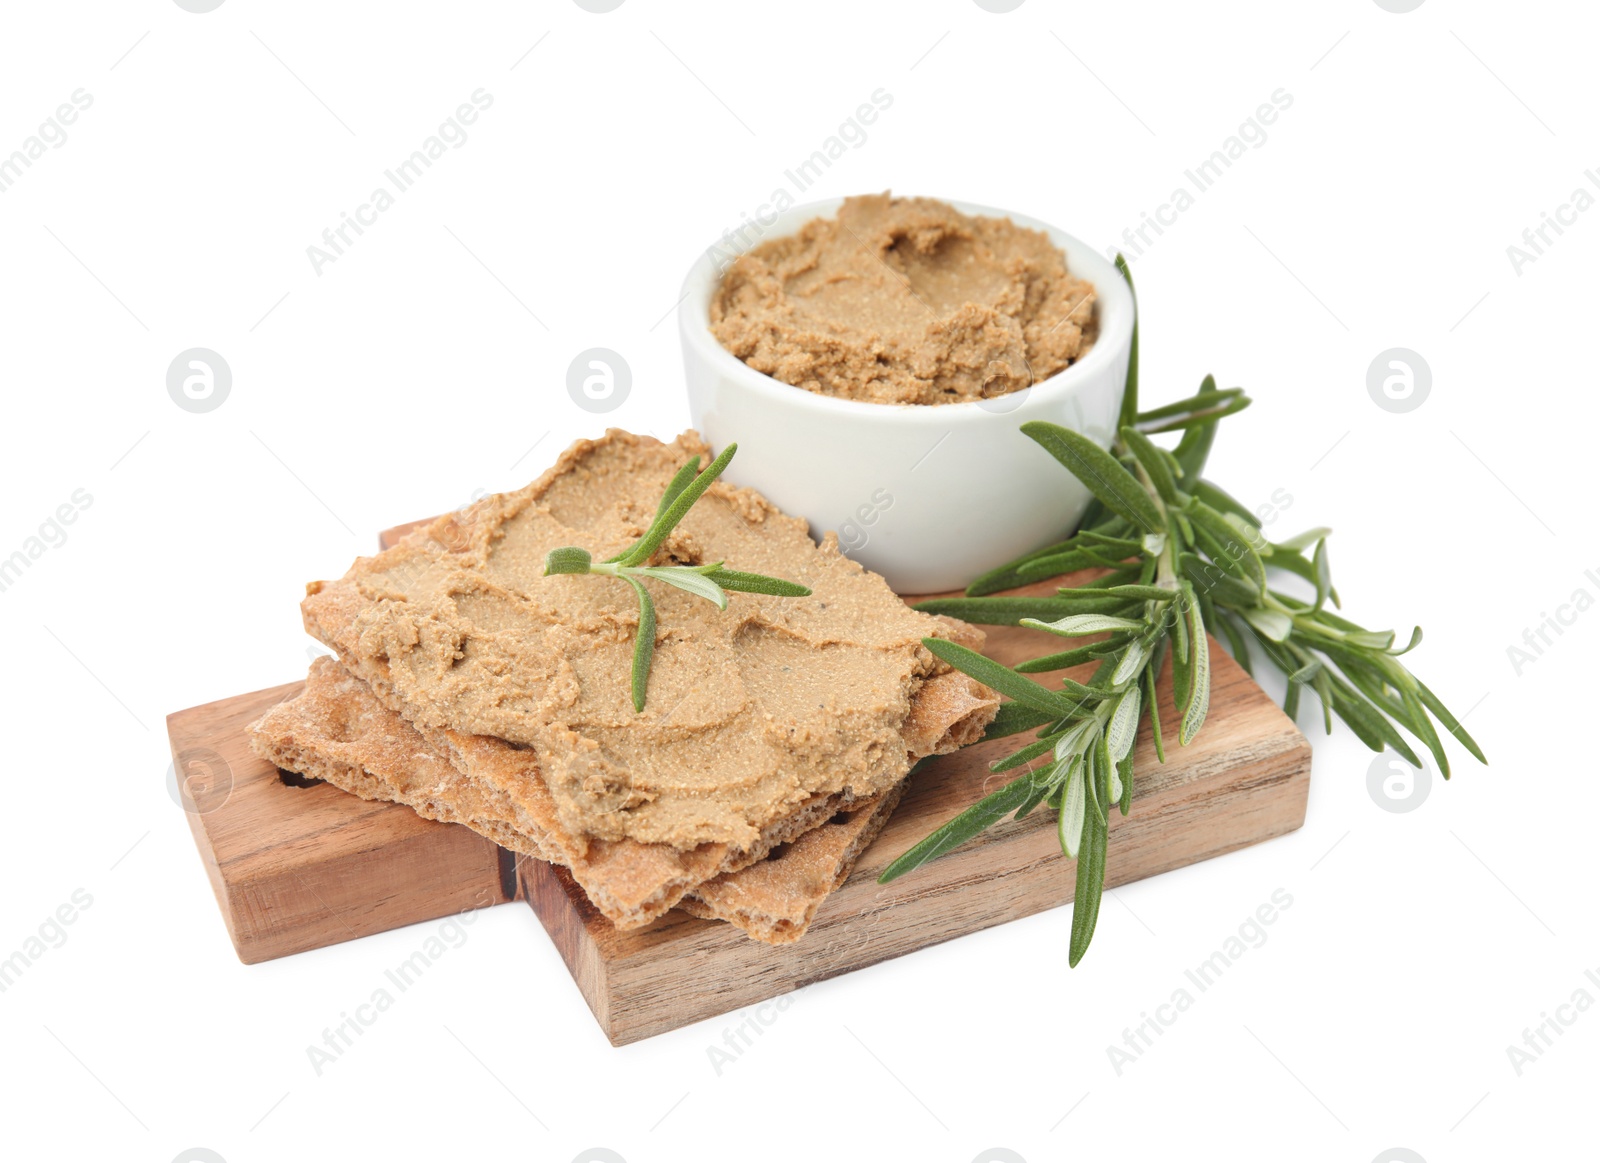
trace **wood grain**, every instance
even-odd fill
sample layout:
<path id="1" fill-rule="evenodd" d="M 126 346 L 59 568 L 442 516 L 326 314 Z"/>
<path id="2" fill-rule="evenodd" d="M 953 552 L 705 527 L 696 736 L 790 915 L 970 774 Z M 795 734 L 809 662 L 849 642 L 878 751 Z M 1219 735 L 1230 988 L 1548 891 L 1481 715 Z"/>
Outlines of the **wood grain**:
<path id="1" fill-rule="evenodd" d="M 206 791 L 195 794 L 188 819 L 226 925 L 241 961 L 253 963 L 325 946 L 474 907 L 513 900 L 517 882 L 508 852 L 463 826 L 435 824 L 398 805 L 365 801 L 319 782 L 300 787 L 285 784 L 277 769 L 250 751 L 244 729 L 270 707 L 299 693 L 301 681 L 174 713 L 166 718 L 177 777 L 206 780 Z M 500 875 L 503 854 L 507 876 Z"/>
<path id="2" fill-rule="evenodd" d="M 462 826 L 427 822 L 401 806 L 366 802 L 326 786 L 292 787 L 248 749 L 242 729 L 269 706 L 298 692 L 296 683 L 176 713 L 168 721 L 177 771 L 207 770 L 209 748 L 226 766 L 229 794 L 202 793 L 190 823 L 240 959 L 256 962 L 519 896 L 527 900 L 552 938 L 608 1038 L 620 1045 L 752 1004 L 823 979 L 1072 901 L 1074 869 L 1061 855 L 1049 810 L 998 826 L 954 852 L 886 886 L 876 883 L 883 867 L 926 833 L 1007 780 L 986 766 L 1019 742 L 1000 739 L 939 759 L 920 772 L 893 817 L 844 885 L 823 904 L 807 935 L 792 946 L 766 947 L 731 926 L 672 913 L 642 930 L 619 931 L 600 915 L 563 869 L 507 853 Z M 1135 793 L 1130 814 L 1112 816 L 1105 884 L 1113 887 L 1282 835 L 1304 823 L 1311 751 L 1302 734 L 1214 641 L 1212 711 L 1198 739 L 1180 750 L 1168 676 L 1159 685 L 1169 761 L 1159 765 L 1146 727 L 1135 746 Z M 1011 664 L 1051 648 L 1037 631 L 992 628 L 986 654 Z M 410 525 L 383 534 L 389 545 Z"/>

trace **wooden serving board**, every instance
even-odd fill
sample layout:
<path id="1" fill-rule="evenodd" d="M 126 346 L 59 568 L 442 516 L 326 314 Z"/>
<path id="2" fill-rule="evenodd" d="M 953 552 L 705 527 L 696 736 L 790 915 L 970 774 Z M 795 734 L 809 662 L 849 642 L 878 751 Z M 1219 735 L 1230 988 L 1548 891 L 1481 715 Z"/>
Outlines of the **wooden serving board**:
<path id="1" fill-rule="evenodd" d="M 300 692 L 293 683 L 174 713 L 167 723 L 177 772 L 193 791 L 189 822 L 240 960 L 254 963 L 493 903 L 526 899 L 556 944 L 607 1037 L 617 1046 L 759 1002 L 826 978 L 1072 901 L 1074 876 L 1057 843 L 1053 813 L 1041 809 L 1022 822 L 1008 821 L 931 864 L 884 886 L 876 881 L 885 866 L 927 832 L 1012 777 L 990 773 L 986 765 L 1028 738 L 996 740 L 938 759 L 917 775 L 894 815 L 843 885 L 824 902 L 806 937 L 786 947 L 764 946 L 730 925 L 672 913 L 641 930 L 620 931 L 598 913 L 565 870 L 506 851 L 463 826 L 428 822 L 403 806 L 365 801 L 319 782 L 296 787 L 248 749 L 244 728 L 268 708 Z M 1135 744 L 1135 793 L 1129 816 L 1112 815 L 1106 874 L 1108 888 L 1216 856 L 1293 831 L 1304 822 L 1312 752 L 1303 734 L 1213 641 L 1211 713 L 1197 740 L 1179 749 L 1168 675 L 1158 684 L 1168 762 L 1159 765 L 1146 727 Z M 1039 632 L 989 627 L 987 654 L 1010 665 L 1051 648 Z M 411 526 L 384 533 L 385 546 Z M 1053 582 L 1018 592 L 1051 592 Z"/>

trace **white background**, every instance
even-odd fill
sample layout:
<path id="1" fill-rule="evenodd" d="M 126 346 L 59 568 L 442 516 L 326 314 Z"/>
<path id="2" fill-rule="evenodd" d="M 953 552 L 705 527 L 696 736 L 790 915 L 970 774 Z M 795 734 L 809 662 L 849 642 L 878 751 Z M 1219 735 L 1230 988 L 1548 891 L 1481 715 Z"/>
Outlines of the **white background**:
<path id="1" fill-rule="evenodd" d="M 1399 1145 L 1431 1162 L 1588 1154 L 1600 1013 L 1590 1009 L 1519 1076 L 1506 1050 L 1600 971 L 1592 888 L 1593 668 L 1600 613 L 1587 612 L 1519 675 L 1506 650 L 1581 587 L 1600 597 L 1592 481 L 1594 279 L 1600 214 L 1585 214 L 1519 275 L 1505 251 L 1596 166 L 1592 13 L 1577 5 L 1428 2 L 1407 15 L 1371 3 L 1026 4 L 998 15 L 965 1 L 787 6 L 631 1 L 601 16 L 562 0 L 441 5 L 232 0 L 201 16 L 163 0 L 7 6 L 0 38 L 0 155 L 20 146 L 78 88 L 94 103 L 0 199 L 5 454 L 0 462 L 0 557 L 82 488 L 94 502 L 1 599 L 9 756 L 0 957 L 19 947 L 78 888 L 94 903 L 0 999 L 3 1156 L 167 1161 L 198 1145 L 229 1161 L 496 1156 L 559 1161 L 601 1145 L 633 1163 L 729 1157 L 968 1160 L 999 1146 L 1029 1161 L 1095 1157 L 1369 1161 Z M 1319 732 L 1307 825 L 1289 838 L 1112 892 L 1086 962 L 1067 970 L 1068 908 L 808 988 L 720 1075 L 707 1051 L 737 1019 L 714 1020 L 620 1050 L 609 1047 L 529 909 L 497 908 L 320 1078 L 305 1051 L 437 928 L 429 924 L 251 968 L 236 962 L 181 812 L 167 793 L 167 712 L 297 678 L 308 660 L 296 604 L 307 579 L 339 575 L 380 528 L 527 482 L 570 441 L 609 422 L 669 437 L 687 422 L 672 309 L 687 266 L 881 87 L 894 104 L 807 196 L 895 189 L 1015 208 L 1107 247 L 1281 87 L 1294 104 L 1138 261 L 1147 402 L 1187 394 L 1209 370 L 1258 401 L 1224 428 L 1209 474 L 1252 505 L 1291 496 L 1271 534 L 1326 523 L 1348 615 L 1429 637 L 1409 662 L 1468 721 L 1494 766 L 1467 760 L 1411 814 L 1383 812 L 1366 791 L 1370 755 L 1345 731 Z M 477 88 L 495 98 L 469 135 L 319 277 L 305 252 Z M 1280 887 L 1294 902 L 1253 949 L 1119 1075 L 1106 1053 Z M 580 411 L 563 386 L 572 355 L 597 344 L 625 354 L 633 395 L 609 418 Z M 166 366 L 193 345 L 223 353 L 235 380 L 222 408 L 190 415 L 167 397 Z M 1421 352 L 1434 376 L 1423 407 L 1392 415 L 1367 395 L 1367 365 L 1393 345 Z"/>

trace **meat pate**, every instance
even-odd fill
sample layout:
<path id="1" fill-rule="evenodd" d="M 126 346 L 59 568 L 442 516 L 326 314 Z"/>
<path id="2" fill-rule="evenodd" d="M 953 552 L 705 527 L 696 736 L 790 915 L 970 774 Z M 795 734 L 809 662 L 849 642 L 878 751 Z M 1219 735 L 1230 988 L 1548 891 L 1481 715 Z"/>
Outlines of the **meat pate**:
<path id="1" fill-rule="evenodd" d="M 344 664 L 397 702 L 418 725 L 491 736 L 533 749 L 563 826 L 574 834 L 690 847 L 711 841 L 750 846 L 767 823 L 792 813 L 819 794 L 877 795 L 899 783 L 909 768 L 916 696 L 945 667 L 920 642 L 924 636 L 958 637 L 966 628 L 907 609 L 882 579 L 841 555 L 831 533 L 817 546 L 803 521 L 786 516 L 755 492 L 716 482 L 657 552 L 653 564 L 713 563 L 798 581 L 814 591 L 806 599 L 732 593 L 726 612 L 693 595 L 649 582 L 659 617 L 648 705 L 637 714 L 628 697 L 637 608 L 630 588 L 596 576 L 543 576 L 549 549 L 579 544 L 601 559 L 623 550 L 644 531 L 673 473 L 694 455 L 709 461 L 711 451 L 691 432 L 669 445 L 614 430 L 598 441 L 580 441 L 534 484 L 441 519 L 376 557 L 359 560 L 340 583 L 312 583 L 303 607 L 308 628 L 339 651 Z M 971 738 L 994 715 L 995 699 L 964 676 L 947 675 L 972 703 L 962 723 L 926 748 L 945 751 Z"/>
<path id="2" fill-rule="evenodd" d="M 1064 253 L 1043 233 L 1015 225 L 1009 219 L 970 216 L 932 198 L 894 198 L 886 194 L 846 198 L 835 219 L 814 219 L 794 235 L 765 241 L 732 263 L 710 305 L 711 330 L 723 347 L 758 371 L 814 393 L 874 403 L 932 405 L 980 400 L 1018 391 L 1066 368 L 1087 352 L 1095 337 L 1095 291 L 1091 283 L 1069 274 Z"/>

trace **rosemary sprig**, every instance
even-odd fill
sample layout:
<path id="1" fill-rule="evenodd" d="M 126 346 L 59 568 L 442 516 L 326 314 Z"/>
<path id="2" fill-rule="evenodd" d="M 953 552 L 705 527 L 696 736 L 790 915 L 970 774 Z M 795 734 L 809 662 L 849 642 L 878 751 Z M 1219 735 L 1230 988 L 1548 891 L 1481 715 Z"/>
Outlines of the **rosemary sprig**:
<path id="1" fill-rule="evenodd" d="M 1240 389 L 1218 389 L 1209 375 L 1195 396 L 1146 412 L 1137 411 L 1137 356 L 1130 365 L 1117 436 L 1109 452 L 1078 433 L 1044 421 L 1027 422 L 1021 429 L 1072 472 L 1095 497 L 1076 535 L 988 572 L 969 586 L 966 597 L 925 602 L 916 608 L 984 624 L 1025 626 L 1064 638 L 1106 637 L 1009 668 L 944 640 L 925 639 L 930 651 L 1008 698 L 984 739 L 1037 730 L 1034 740 L 989 766 L 997 772 L 1028 764 L 1026 772 L 940 827 L 889 865 L 880 878 L 885 883 L 949 851 L 1009 815 L 1020 820 L 1042 801 L 1057 810 L 1061 849 L 1078 863 L 1068 963 L 1076 966 L 1091 942 L 1103 887 L 1109 811 L 1116 804 L 1125 816 L 1131 806 L 1133 741 L 1142 715 L 1150 719 L 1158 761 L 1166 761 L 1155 690 L 1155 677 L 1170 658 L 1181 746 L 1193 740 L 1206 720 L 1210 690 L 1209 633 L 1225 638 L 1239 664 L 1251 670 L 1250 640 L 1289 680 L 1284 709 L 1292 718 L 1307 687 L 1320 699 L 1327 731 L 1336 715 L 1375 752 L 1389 746 L 1416 766 L 1421 763 L 1401 728 L 1424 745 L 1447 779 L 1451 771 L 1435 721 L 1483 763 L 1483 752 L 1439 699 L 1398 660 L 1421 641 L 1420 629 L 1399 649 L 1393 631 L 1372 632 L 1332 612 L 1340 603 L 1329 572 L 1326 528 L 1275 543 L 1265 538 L 1253 513 L 1201 475 L 1220 420 L 1251 403 Z M 1002 590 L 1094 566 L 1110 571 L 1093 581 L 1059 589 L 1055 597 L 988 596 Z M 1061 678 L 1058 690 L 1025 676 L 1091 662 L 1098 664 L 1087 684 Z M 1298 599 L 1272 586 L 1273 570 L 1295 575 L 1314 589 L 1314 598 Z M 1150 441 L 1149 433 L 1183 432 L 1170 452 Z"/>
<path id="2" fill-rule="evenodd" d="M 702 472 L 698 456 L 683 466 L 669 483 L 650 526 L 632 546 L 604 562 L 594 562 L 589 551 L 572 545 L 547 552 L 545 574 L 594 574 L 625 580 L 636 592 L 640 609 L 632 666 L 631 695 L 636 712 L 643 712 L 654 653 L 657 618 L 654 602 L 641 579 L 653 579 L 704 598 L 724 611 L 729 603 L 725 590 L 788 597 L 809 596 L 810 588 L 785 580 L 724 568 L 724 564 L 651 566 L 646 564 L 696 502 L 724 470 L 738 448 L 732 443 Z"/>

